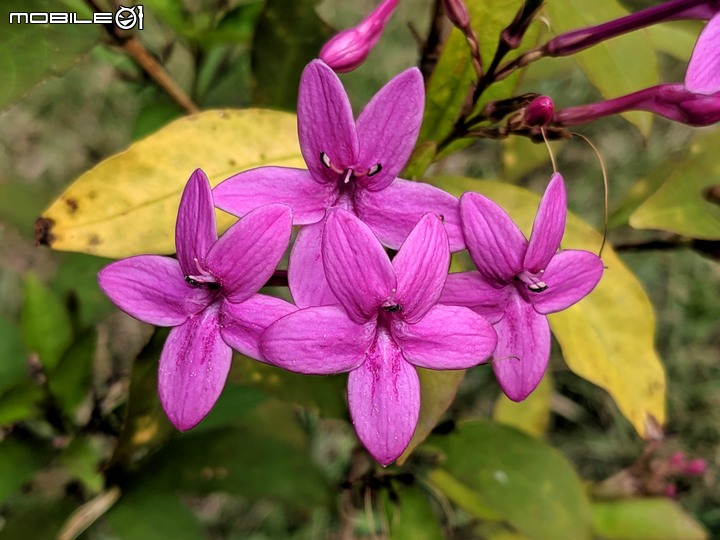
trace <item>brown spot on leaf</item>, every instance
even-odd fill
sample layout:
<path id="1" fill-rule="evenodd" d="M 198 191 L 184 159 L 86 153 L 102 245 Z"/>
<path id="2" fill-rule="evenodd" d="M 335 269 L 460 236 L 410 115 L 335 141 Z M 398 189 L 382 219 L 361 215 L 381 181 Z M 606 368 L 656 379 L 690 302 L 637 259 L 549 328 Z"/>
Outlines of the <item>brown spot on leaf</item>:
<path id="1" fill-rule="evenodd" d="M 97 192 L 95 191 L 90 191 L 88 194 L 88 199 L 93 200 L 95 200 L 97 197 Z"/>
<path id="2" fill-rule="evenodd" d="M 53 219 L 42 217 L 37 219 L 35 226 L 35 246 L 43 245 L 46 246 L 51 246 L 55 239 L 52 229 L 55 223 Z"/>
<path id="3" fill-rule="evenodd" d="M 65 198 L 65 203 L 68 207 L 70 214 L 73 214 L 77 212 L 78 208 L 78 203 L 76 199 L 72 198 L 67 198 L 66 200 Z"/>
<path id="4" fill-rule="evenodd" d="M 707 186 L 703 191 L 702 195 L 707 201 L 720 206 L 720 185 L 715 185 Z"/>
<path id="5" fill-rule="evenodd" d="M 101 243 L 101 239 L 96 235 L 93 235 L 89 237 L 88 244 L 91 246 L 96 246 L 100 244 Z"/>

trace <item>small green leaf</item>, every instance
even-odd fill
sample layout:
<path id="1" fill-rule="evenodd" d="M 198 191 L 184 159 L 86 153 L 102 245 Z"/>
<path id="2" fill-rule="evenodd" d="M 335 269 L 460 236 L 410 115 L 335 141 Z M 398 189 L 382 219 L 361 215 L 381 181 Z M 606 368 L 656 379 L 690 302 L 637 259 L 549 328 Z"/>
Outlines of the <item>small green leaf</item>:
<path id="1" fill-rule="evenodd" d="M 73 321 L 77 329 L 84 330 L 93 326 L 100 320 L 115 309 L 105 294 L 102 293 L 98 285 L 97 276 L 99 270 L 111 261 L 107 259 L 76 253 L 67 253 L 59 258 L 60 262 L 57 272 L 51 283 L 52 289 L 60 295 L 72 309 Z"/>
<path id="2" fill-rule="evenodd" d="M 38 445 L 22 442 L 16 439 L 7 439 L 0 444 L 0 479 L 0 504 L 2 504 L 24 484 L 30 480 L 36 471 L 45 465 L 50 456 L 49 452 Z"/>
<path id="3" fill-rule="evenodd" d="M 104 476 L 100 471 L 101 463 L 107 456 L 105 454 L 106 446 L 101 438 L 82 437 L 74 439 L 63 452 L 59 458 L 60 465 L 74 478 L 80 481 L 90 494 L 97 494 L 103 489 L 105 481 Z"/>
<path id="4" fill-rule="evenodd" d="M 0 395 L 8 389 L 28 379 L 28 368 L 27 357 L 18 326 L 3 316 L 0 316 Z"/>
<path id="5" fill-rule="evenodd" d="M 536 389 L 522 402 L 513 402 L 501 393 L 496 402 L 493 417 L 498 422 L 515 428 L 537 438 L 544 437 L 550 421 L 550 407 L 553 389 L 550 375 L 546 374 Z"/>
<path id="6" fill-rule="evenodd" d="M 445 538 L 437 517 L 425 493 L 417 486 L 397 489 L 397 502 L 388 502 L 389 540 L 441 540 Z"/>
<path id="7" fill-rule="evenodd" d="M 85 399 L 90 390 L 90 385 L 97 338 L 95 331 L 88 331 L 77 339 L 63 356 L 56 368 L 48 376 L 48 384 L 51 391 L 67 415 L 72 418 L 77 408 Z"/>
<path id="8" fill-rule="evenodd" d="M 39 386 L 21 385 L 13 388 L 7 391 L 0 396 L 0 426 L 4 426 L 34 417 L 39 414 L 39 404 L 45 397 L 45 392 Z"/>

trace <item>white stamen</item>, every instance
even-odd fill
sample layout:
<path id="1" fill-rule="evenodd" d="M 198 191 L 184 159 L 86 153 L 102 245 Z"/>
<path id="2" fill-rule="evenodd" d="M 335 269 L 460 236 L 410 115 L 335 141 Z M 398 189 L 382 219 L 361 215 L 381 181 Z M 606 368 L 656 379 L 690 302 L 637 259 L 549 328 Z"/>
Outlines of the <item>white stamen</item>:
<path id="1" fill-rule="evenodd" d="M 353 171 L 352 169 L 348 169 L 346 172 L 345 178 L 344 179 L 344 183 L 346 184 L 350 181 L 350 177 L 352 176 Z"/>

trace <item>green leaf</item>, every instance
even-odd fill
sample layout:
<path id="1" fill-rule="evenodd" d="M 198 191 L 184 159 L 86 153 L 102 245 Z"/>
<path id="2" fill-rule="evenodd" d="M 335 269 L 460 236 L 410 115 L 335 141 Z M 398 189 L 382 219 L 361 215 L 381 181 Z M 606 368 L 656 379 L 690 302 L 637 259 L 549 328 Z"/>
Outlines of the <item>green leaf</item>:
<path id="1" fill-rule="evenodd" d="M 241 44 L 249 42 L 253 37 L 256 22 L 264 6 L 264 2 L 260 0 L 256 0 L 249 3 L 245 3 L 236 7 L 225 15 L 215 29 L 199 34 L 198 39 L 203 46 L 208 47 L 223 44 Z"/>
<path id="2" fill-rule="evenodd" d="M 720 186 L 720 165 L 717 159 L 716 149 L 720 143 L 720 135 L 716 133 L 697 140 L 691 145 L 689 154 L 680 162 L 663 164 L 666 169 L 672 166 L 673 172 L 665 181 L 630 217 L 630 225 L 637 229 L 660 229 L 695 238 L 714 240 L 720 239 L 720 200 L 706 196 L 711 186 Z"/>
<path id="3" fill-rule="evenodd" d="M 108 259 L 77 253 L 68 253 L 60 257 L 60 263 L 56 274 L 51 283 L 53 290 L 63 297 L 72 309 L 72 315 L 76 328 L 82 330 L 92 327 L 100 320 L 115 309 L 105 294 L 102 293 L 98 285 L 97 276 L 99 270 L 112 261 Z"/>
<path id="4" fill-rule="evenodd" d="M 249 109 L 207 111 L 174 121 L 149 137 L 131 145 L 129 149 L 106 160 L 80 177 L 51 205 L 38 222 L 38 240 L 60 250 L 75 251 L 110 257 L 124 257 L 142 253 L 173 253 L 175 221 L 182 189 L 193 171 L 199 167 L 205 171 L 213 185 L 240 171 L 266 165 L 303 166 L 298 144 L 295 116 L 275 111 Z M 219 215 L 219 226 L 226 227 L 234 220 L 224 213 Z"/>
<path id="5" fill-rule="evenodd" d="M 434 436 L 427 441 L 441 450 L 445 457 L 443 469 L 459 483 L 467 487 L 489 508 L 519 531 L 536 540 L 555 540 L 559 538 L 590 539 L 591 514 L 589 501 L 579 478 L 568 461 L 556 449 L 511 428 L 483 420 L 460 423 L 456 432 L 446 436 Z M 455 503 L 469 511 L 473 512 L 474 504 L 466 505 L 461 493 L 445 492 Z M 481 520 L 487 515 L 477 515 Z"/>
<path id="6" fill-rule="evenodd" d="M 50 456 L 49 452 L 38 445 L 22 442 L 17 439 L 7 439 L 0 444 L 0 477 L 2 481 L 0 485 L 0 504 L 5 502 L 12 495 L 24 484 L 30 480 L 36 471 L 45 465 Z"/>
<path id="7" fill-rule="evenodd" d="M 445 537 L 435 514 L 426 494 L 417 485 L 403 489 L 399 488 L 397 492 L 398 499 L 396 503 L 387 502 L 389 526 L 389 540 L 441 540 Z"/>
<path id="8" fill-rule="evenodd" d="M 57 400 L 68 417 L 72 418 L 77 408 L 85 399 L 89 393 L 97 339 L 95 332 L 91 330 L 78 338 L 64 355 L 57 366 L 48 376 L 48 383 L 50 390 Z"/>
<path id="9" fill-rule="evenodd" d="M 527 138 L 518 136 L 514 136 L 507 139 L 502 142 L 503 150 L 502 158 L 503 168 L 502 179 L 510 183 L 517 184 L 524 176 L 543 166 L 547 166 L 550 171 L 550 154 L 545 144 L 541 143 L 536 143 Z M 554 154 L 558 155 L 564 146 L 564 141 L 554 141 L 551 143 Z"/>
<path id="10" fill-rule="evenodd" d="M 66 520 L 77 506 L 69 497 L 58 499 L 43 497 L 34 496 L 24 498 L 21 504 L 13 508 L 9 514 L 4 527 L 0 533 L 2 540 L 58 540 L 58 533 Z"/>
<path id="11" fill-rule="evenodd" d="M 103 489 L 105 481 L 104 475 L 100 472 L 101 462 L 106 458 L 104 441 L 100 438 L 83 437 L 74 439 L 63 452 L 59 458 L 60 465 L 74 478 L 80 481 L 90 494 L 97 494 Z"/>
<path id="12" fill-rule="evenodd" d="M 544 437 L 550 421 L 550 408 L 553 389 L 550 375 L 546 374 L 536 389 L 523 402 L 514 402 L 501 393 L 496 402 L 493 417 L 498 422 L 515 428 L 537 438 Z"/>
<path id="13" fill-rule="evenodd" d="M 606 99 L 621 96 L 659 83 L 659 77 L 657 57 L 651 41 L 644 29 L 605 41 L 573 56 L 579 66 L 590 81 Z M 627 15 L 628 11 L 615 0 L 575 0 L 571 2 L 550 1 L 545 4 L 545 9 L 554 32 L 558 34 L 582 27 L 601 23 Z M 625 113 L 623 117 L 638 127 L 644 137 L 648 135 L 653 120 L 650 114 L 639 112 Z"/>
<path id="14" fill-rule="evenodd" d="M 684 63 L 686 63 L 690 57 L 702 27 L 699 21 L 672 21 L 650 26 L 645 30 L 650 38 L 651 42 L 655 49 L 666 54 L 670 55 Z"/>
<path id="15" fill-rule="evenodd" d="M 48 288 L 33 274 L 28 274 L 24 281 L 24 296 L 21 317 L 21 322 L 23 341 L 27 350 L 38 355 L 39 361 L 47 371 L 51 371 L 58 363 L 62 355 L 72 341 L 72 327 L 69 315 L 65 307 L 55 293 Z"/>
<path id="16" fill-rule="evenodd" d="M 595 532 L 604 539 L 611 540 L 703 540 L 709 538 L 709 534 L 701 524 L 683 510 L 676 502 L 666 498 L 647 498 L 645 499 L 630 499 L 593 503 L 592 508 L 594 528 Z"/>
<path id="17" fill-rule="evenodd" d="M 33 386 L 25 385 L 12 388 L 4 393 L 0 397 L 0 426 L 4 426 L 30 418 L 39 415 L 39 404 L 45 397 L 45 392 L 39 386 Z"/>
<path id="18" fill-rule="evenodd" d="M 622 413 L 642 436 L 650 438 L 658 436 L 657 430 L 665 420 L 665 378 L 663 368 L 654 346 L 655 320 L 652 305 L 637 278 L 631 273 L 612 249 L 607 246 L 602 256 L 606 269 L 600 283 L 592 293 L 578 303 L 564 311 L 549 316 L 552 330 L 561 347 L 565 361 L 573 372 L 608 391 Z M 538 196 L 526 190 L 502 183 L 455 177 L 434 178 L 432 182 L 458 196 L 465 191 L 478 191 L 503 207 L 525 233 L 529 235 L 539 200 Z M 597 251 L 601 243 L 601 235 L 573 214 L 569 214 L 564 238 L 561 247 Z"/>
<path id="19" fill-rule="evenodd" d="M 18 326 L 3 316 L 0 316 L 0 395 L 8 389 L 28 379 L 28 368 L 27 357 Z"/>

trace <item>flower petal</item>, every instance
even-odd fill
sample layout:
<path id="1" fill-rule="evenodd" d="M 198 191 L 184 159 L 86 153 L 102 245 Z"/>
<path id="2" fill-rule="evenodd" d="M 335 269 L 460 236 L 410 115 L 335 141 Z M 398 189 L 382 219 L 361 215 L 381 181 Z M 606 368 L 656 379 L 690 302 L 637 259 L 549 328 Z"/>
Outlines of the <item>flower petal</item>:
<path id="1" fill-rule="evenodd" d="M 563 178 L 559 173 L 554 173 L 540 203 L 534 222 L 533 227 L 524 261 L 524 269 L 534 273 L 538 272 L 546 267 L 559 248 L 565 229 L 567 206 L 566 193 Z"/>
<path id="2" fill-rule="evenodd" d="M 231 347 L 242 354 L 261 361 L 265 361 L 260 351 L 259 342 L 261 335 L 269 326 L 282 317 L 297 311 L 297 307 L 290 303 L 278 298 L 259 294 L 255 294 L 243 302 L 237 303 L 226 301 L 222 303 L 220 313 L 221 335 L 225 342 Z"/>
<path id="3" fill-rule="evenodd" d="M 468 307 L 482 316 L 493 324 L 502 318 L 505 306 L 512 286 L 508 285 L 497 289 L 476 271 L 453 273 L 448 275 L 439 303 L 443 304 Z"/>
<path id="4" fill-rule="evenodd" d="M 461 197 L 460 205 L 465 241 L 470 255 L 480 274 L 493 284 L 500 285 L 506 284 L 523 269 L 523 264 L 527 243 L 522 233 L 506 212 L 494 202 L 477 193 L 467 192 Z"/>
<path id="5" fill-rule="evenodd" d="M 396 281 L 394 271 L 388 257 L 379 241 L 369 227 L 348 211 L 335 209 L 328 214 L 323 237 L 322 254 L 326 277 L 330 287 L 352 321 L 360 324 L 376 317 L 378 308 L 391 297 Z"/>
<path id="6" fill-rule="evenodd" d="M 702 31 L 697 41 L 689 62 L 685 78 L 685 88 L 693 93 L 704 94 L 713 94 L 720 91 L 720 56 L 718 52 L 720 45 L 720 12 L 710 19 Z"/>
<path id="7" fill-rule="evenodd" d="M 550 357 L 550 332 L 547 317 L 539 314 L 517 294 L 513 294 L 506 307 L 505 316 L 494 326 L 498 336 L 498 341 L 493 360 L 493 369 L 500 386 L 507 397 L 514 401 L 522 401 L 535 389 L 544 375 Z"/>
<path id="8" fill-rule="evenodd" d="M 281 318 L 267 329 L 261 338 L 261 352 L 268 361 L 290 371 L 307 374 L 333 374 L 349 371 L 358 367 L 364 360 L 367 349 L 371 346 L 375 329 L 375 321 L 359 325 L 351 322 L 340 306 L 323 306 L 303 309 Z"/>
<path id="9" fill-rule="evenodd" d="M 98 282 L 101 289 L 115 305 L 133 317 L 144 322 L 160 326 L 176 326 L 185 322 L 188 318 L 204 309 L 212 300 L 212 293 L 203 287 L 192 287 L 185 282 L 179 262 L 173 258 L 151 255 L 142 255 L 113 262 L 101 269 L 98 275 Z"/>
<path id="10" fill-rule="evenodd" d="M 308 65 L 303 72 L 300 84 L 298 102 L 298 129 L 301 151 L 310 172 L 316 181 L 336 183 L 339 174 L 323 164 L 321 154 L 325 154 L 336 168 L 344 169 L 354 166 L 358 155 L 358 144 L 356 128 L 351 107 L 343 86 L 335 73 L 323 61 L 315 60 Z"/>
<path id="11" fill-rule="evenodd" d="M 458 199 L 443 190 L 425 183 L 396 178 L 390 185 L 379 191 L 358 190 L 355 198 L 356 210 L 361 219 L 370 226 L 383 244 L 393 249 L 398 249 L 409 233 L 421 217 L 428 212 L 435 213 L 443 220 L 449 239 L 451 253 L 466 249 L 461 225 Z"/>
<path id="12" fill-rule="evenodd" d="M 532 302 L 536 311 L 542 314 L 546 314 L 564 310 L 580 300 L 591 292 L 598 283 L 602 275 L 604 268 L 602 261 L 598 256 L 591 252 L 579 250 L 564 250 L 553 257 L 542 276 L 543 282 L 547 285 L 547 289 L 539 293 L 528 292 L 527 296 Z"/>
<path id="13" fill-rule="evenodd" d="M 402 307 L 401 317 L 408 323 L 412 324 L 420 320 L 438 301 L 448 274 L 450 259 L 447 235 L 439 218 L 429 213 L 424 215 L 413 229 L 392 261 L 397 279 L 396 293 L 394 301 Z"/>
<path id="14" fill-rule="evenodd" d="M 290 207 L 282 204 L 271 204 L 252 211 L 227 230 L 211 249 L 207 257 L 207 267 L 215 276 L 222 287 L 223 295 L 232 302 L 242 302 L 257 292 L 267 281 L 274 271 L 288 246 L 292 230 L 292 213 Z"/>
<path id="15" fill-rule="evenodd" d="M 283 167 L 261 167 L 234 175 L 216 186 L 213 191 L 214 202 L 217 207 L 236 216 L 242 216 L 255 209 L 268 204 L 277 203 L 287 204 L 292 208 L 294 224 L 301 225 L 317 222 L 323 218 L 327 207 L 331 205 L 335 198 L 337 189 L 334 184 L 316 182 L 307 170 L 303 170 Z"/>
<path id="16" fill-rule="evenodd" d="M 175 234 L 175 240 L 177 255 L 184 276 L 197 276 L 203 270 L 205 258 L 217 238 L 217 234 L 212 192 L 207 176 L 201 169 L 197 169 L 191 176 L 184 189 L 178 211 Z"/>
<path id="17" fill-rule="evenodd" d="M 419 416 L 420 402 L 420 392 L 418 375 L 414 367 L 405 361 L 396 345 L 386 332 L 380 332 L 368 353 L 365 362 L 357 369 L 350 372 L 348 382 L 348 396 L 350 413 L 356 431 L 360 440 L 374 458 L 384 466 L 396 460 L 406 448 L 415 430 Z"/>
<path id="18" fill-rule="evenodd" d="M 288 279 L 290 292 L 296 305 L 301 308 L 316 306 L 338 304 L 339 302 L 331 290 L 326 278 L 322 258 L 322 235 L 326 221 L 323 220 L 314 224 L 303 226 L 297 236 L 290 254 L 288 269 Z"/>
<path id="19" fill-rule="evenodd" d="M 437 305 L 430 310 L 420 321 L 414 324 L 399 322 L 393 326 L 393 335 L 400 346 L 407 361 L 419 367 L 439 370 L 454 369 L 466 369 L 489 359 L 495 349 L 497 338 L 496 332 L 484 318 L 466 307 Z"/>
<path id="20" fill-rule="evenodd" d="M 170 421 L 180 430 L 186 431 L 198 424 L 212 409 L 224 387 L 231 364 L 232 350 L 221 338 L 218 316 L 218 305 L 214 304 L 195 317 L 170 332 L 160 357 L 158 379 L 158 387 L 161 403 Z"/>
<path id="21" fill-rule="evenodd" d="M 374 191 L 380 190 L 388 186 L 396 177 L 408 161 L 417 139 L 422 121 L 424 106 L 424 85 L 421 73 L 417 68 L 412 68 L 397 75 L 377 93 L 362 111 L 357 122 L 357 133 L 360 149 L 355 171 L 366 171 L 380 164 L 380 170 L 375 174 L 357 178 L 359 185 Z"/>

